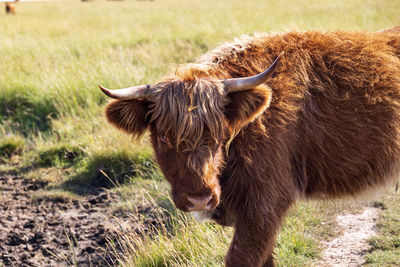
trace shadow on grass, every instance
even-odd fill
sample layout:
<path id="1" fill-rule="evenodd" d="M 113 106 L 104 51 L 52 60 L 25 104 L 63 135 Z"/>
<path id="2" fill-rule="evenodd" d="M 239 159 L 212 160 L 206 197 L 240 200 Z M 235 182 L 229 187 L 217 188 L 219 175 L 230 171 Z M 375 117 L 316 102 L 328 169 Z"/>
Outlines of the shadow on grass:
<path id="1" fill-rule="evenodd" d="M 53 101 L 50 99 L 35 97 L 18 93 L 10 95 L 0 96 L 0 121 L 5 122 L 10 128 L 11 131 L 20 133 L 25 136 L 27 136 L 33 132 L 45 132 L 50 130 L 50 121 L 58 116 L 58 112 Z"/>
<path id="2" fill-rule="evenodd" d="M 134 157 L 123 152 L 116 151 L 114 152 L 94 155 L 86 158 L 80 161 L 77 174 L 67 180 L 61 185 L 62 189 L 81 195 L 88 194 L 95 191 L 99 188 L 111 188 L 132 181 L 136 177 L 140 177 L 143 179 L 151 179 L 160 180 L 161 176 L 160 172 L 152 160 L 150 155 L 139 155 Z"/>
<path id="3" fill-rule="evenodd" d="M 25 159 L 24 161 L 16 164 L 10 164 L 10 168 L 0 169 L 0 175 L 24 175 L 36 169 L 39 170 L 42 168 L 53 167 L 67 168 L 75 165 L 85 158 L 86 154 L 83 149 L 79 146 L 67 144 L 57 144 L 45 149 L 40 149 L 36 151 L 25 151 L 23 156 Z M 0 163 L 4 163 L 6 165 L 14 155 L 22 155 L 24 150 L 25 142 L 22 138 L 13 136 L 0 139 Z"/>
<path id="4" fill-rule="evenodd" d="M 158 168 L 153 161 L 151 154 L 142 153 L 136 154 L 132 153 L 127 150 L 121 150 L 103 151 L 96 154 L 88 155 L 81 146 L 59 143 L 52 146 L 34 151 L 27 152 L 24 156 L 30 160 L 19 165 L 15 165 L 8 169 L 4 169 L 0 170 L 0 175 L 24 175 L 32 171 L 40 172 L 41 168 L 57 167 L 58 168 L 72 168 L 74 170 L 69 178 L 60 184 L 53 187 L 76 193 L 80 195 L 91 194 L 101 188 L 112 188 L 116 186 L 134 181 L 136 178 L 157 180 L 160 181 L 162 176 Z M 8 138 L 0 141 L 0 151 L 2 151 L 0 158 L 6 162 L 11 155 L 23 149 L 23 143 L 20 144 L 19 139 L 15 138 Z"/>

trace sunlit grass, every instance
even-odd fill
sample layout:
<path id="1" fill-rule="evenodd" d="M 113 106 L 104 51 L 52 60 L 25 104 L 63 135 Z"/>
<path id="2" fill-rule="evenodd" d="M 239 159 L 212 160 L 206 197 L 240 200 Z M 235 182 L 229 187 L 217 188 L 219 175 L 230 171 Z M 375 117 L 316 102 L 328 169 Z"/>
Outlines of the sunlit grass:
<path id="1" fill-rule="evenodd" d="M 80 116 L 76 112 L 82 108 L 89 112 L 98 105 L 104 103 L 105 97 L 99 94 L 96 84 L 100 82 L 111 87 L 116 87 L 142 83 L 151 83 L 173 72 L 178 64 L 192 61 L 201 54 L 222 41 L 228 41 L 242 34 L 257 31 L 276 31 L 316 29 L 333 30 L 375 30 L 400 24 L 396 11 L 400 8 L 398 1 L 287 1 L 252 1 L 248 3 L 236 0 L 212 1 L 159 0 L 155 2 L 139 2 L 135 1 L 82 3 L 75 0 L 67 3 L 18 3 L 18 16 L 0 16 L 0 30 L 2 37 L 0 44 L 1 57 L 0 66 L 0 114 L 4 127 L 11 131 L 21 131 L 25 133 L 50 130 L 49 120 L 62 114 Z"/>
<path id="2" fill-rule="evenodd" d="M 397 191 L 393 193 L 390 193 L 383 197 L 380 203 L 383 209 L 381 216 L 378 220 L 377 225 L 378 235 L 370 239 L 370 243 L 372 246 L 372 250 L 371 254 L 367 255 L 367 262 L 366 266 L 396 266 L 400 265 L 400 195 Z"/>

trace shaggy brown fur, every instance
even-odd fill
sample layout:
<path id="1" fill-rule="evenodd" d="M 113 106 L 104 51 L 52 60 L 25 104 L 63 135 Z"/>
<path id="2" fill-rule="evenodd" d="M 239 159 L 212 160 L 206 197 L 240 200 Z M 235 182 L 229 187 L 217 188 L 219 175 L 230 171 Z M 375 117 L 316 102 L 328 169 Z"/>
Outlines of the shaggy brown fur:
<path id="1" fill-rule="evenodd" d="M 5 9 L 7 14 L 15 14 L 16 12 L 15 6 L 11 3 L 7 2 L 5 4 Z"/>
<path id="2" fill-rule="evenodd" d="M 185 211 L 190 210 L 189 196 L 203 196 L 212 195 L 212 216 L 218 223 L 235 226 L 235 234 L 226 259 L 226 266 L 273 266 L 273 250 L 276 234 L 287 209 L 300 198 L 331 198 L 357 195 L 367 190 L 394 181 L 399 169 L 400 133 L 400 38 L 398 30 L 388 30 L 377 33 L 321 32 L 293 32 L 269 35 L 262 33 L 242 37 L 231 43 L 223 45 L 202 56 L 196 64 L 190 64 L 178 70 L 177 77 L 152 85 L 154 92 L 147 100 L 113 101 L 107 106 L 106 115 L 110 122 L 125 131 L 139 137 L 149 127 L 156 157 L 165 176 L 171 184 L 173 197 L 177 207 Z M 222 79 L 255 75 L 265 70 L 283 50 L 285 55 L 274 77 L 264 85 L 245 91 L 225 94 Z"/>

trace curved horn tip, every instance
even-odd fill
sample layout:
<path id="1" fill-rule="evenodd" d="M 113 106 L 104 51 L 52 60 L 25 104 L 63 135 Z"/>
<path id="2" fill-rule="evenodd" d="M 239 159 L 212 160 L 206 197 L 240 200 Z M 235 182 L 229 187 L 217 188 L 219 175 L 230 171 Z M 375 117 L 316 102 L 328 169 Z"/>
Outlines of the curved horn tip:
<path id="1" fill-rule="evenodd" d="M 283 50 L 276 58 L 272 64 L 271 66 L 273 66 L 280 61 L 281 58 L 285 53 Z"/>
<path id="2" fill-rule="evenodd" d="M 110 93 L 109 89 L 108 89 L 104 87 L 100 84 L 98 84 L 98 86 L 102 91 L 104 94 L 110 97 L 112 97 L 110 94 Z"/>
<path id="3" fill-rule="evenodd" d="M 282 51 L 276 58 L 273 62 L 269 67 L 268 69 L 263 72 L 253 76 L 249 77 L 238 78 L 234 78 L 228 79 L 224 81 L 225 85 L 225 91 L 229 93 L 229 92 L 233 92 L 245 90 L 255 87 L 263 83 L 269 78 L 271 77 L 276 70 L 279 65 L 282 55 L 286 52 Z"/>
<path id="4" fill-rule="evenodd" d="M 282 51 L 277 57 L 275 60 L 276 62 L 276 60 L 280 60 L 280 59 L 285 53 L 285 51 Z"/>

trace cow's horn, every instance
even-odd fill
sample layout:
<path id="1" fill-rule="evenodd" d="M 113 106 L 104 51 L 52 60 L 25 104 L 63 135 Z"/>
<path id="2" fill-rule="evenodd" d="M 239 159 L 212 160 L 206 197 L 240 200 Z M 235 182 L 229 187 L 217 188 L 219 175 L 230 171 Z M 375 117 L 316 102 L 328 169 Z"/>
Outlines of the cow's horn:
<path id="1" fill-rule="evenodd" d="M 146 98 L 151 92 L 150 87 L 152 86 L 148 85 L 143 85 L 126 88 L 113 90 L 108 89 L 99 84 L 99 88 L 103 91 L 103 93 L 110 97 L 115 99 L 126 100 L 141 98 Z"/>
<path id="2" fill-rule="evenodd" d="M 274 73 L 278 66 L 281 58 L 284 53 L 283 51 L 275 60 L 269 68 L 265 71 L 264 72 L 254 76 L 241 78 L 235 78 L 227 79 L 225 82 L 225 89 L 228 93 L 246 90 L 253 88 L 265 82 Z"/>

